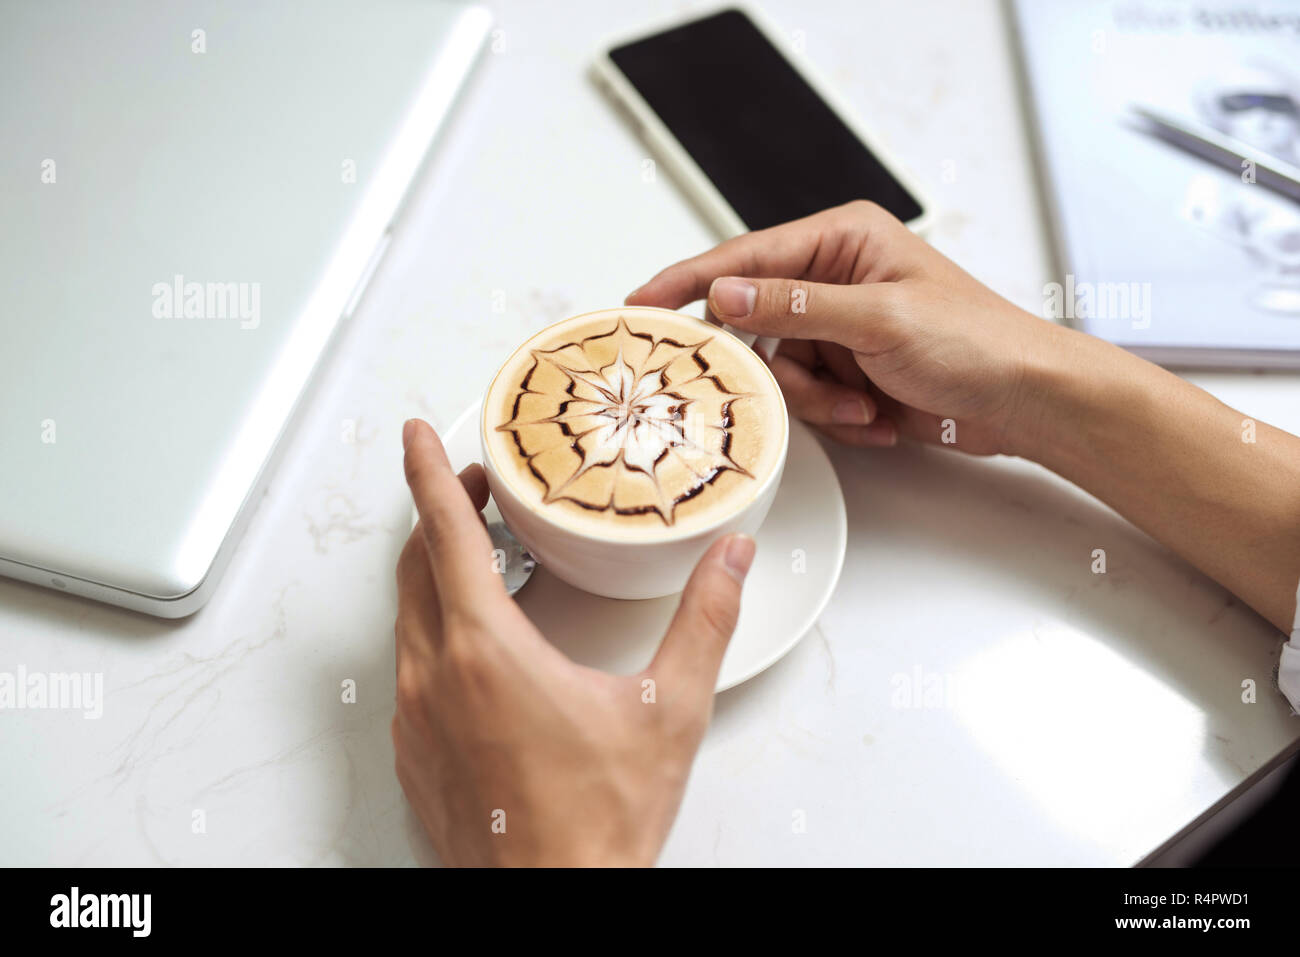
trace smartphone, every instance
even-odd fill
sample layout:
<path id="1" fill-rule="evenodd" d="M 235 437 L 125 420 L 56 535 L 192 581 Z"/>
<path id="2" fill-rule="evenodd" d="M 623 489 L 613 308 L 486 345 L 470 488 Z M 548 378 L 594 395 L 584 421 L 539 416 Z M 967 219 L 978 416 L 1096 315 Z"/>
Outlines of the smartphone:
<path id="1" fill-rule="evenodd" d="M 856 199 L 872 199 L 919 233 L 927 226 L 929 207 L 914 181 L 871 142 L 863 125 L 852 117 L 795 51 L 787 49 L 778 32 L 755 11 L 733 7 L 657 32 L 613 44 L 601 51 L 591 69 L 592 77 L 717 230 L 727 237 L 789 221 Z"/>

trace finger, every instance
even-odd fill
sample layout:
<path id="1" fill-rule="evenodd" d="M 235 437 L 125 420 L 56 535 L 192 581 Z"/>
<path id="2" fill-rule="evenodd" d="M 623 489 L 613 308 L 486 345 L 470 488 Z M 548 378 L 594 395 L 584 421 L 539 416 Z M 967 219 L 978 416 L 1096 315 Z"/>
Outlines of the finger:
<path id="1" fill-rule="evenodd" d="M 818 341 L 812 344 L 819 361 L 831 374 L 838 381 L 851 388 L 866 391 L 868 384 L 867 376 L 858 364 L 853 352 L 845 347 L 829 342 Z"/>
<path id="2" fill-rule="evenodd" d="M 878 353 L 892 345 L 898 317 L 905 307 L 903 287 L 896 283 L 877 283 L 862 285 L 837 285 L 785 279 L 752 279 L 730 276 L 716 279 L 709 292 L 708 306 L 722 320 L 738 329 L 764 336 L 787 338 L 825 340 L 868 354 Z"/>
<path id="3" fill-rule="evenodd" d="M 729 275 L 760 276 L 804 275 L 817 249 L 818 231 L 805 220 L 798 221 L 742 235 L 726 241 L 707 252 L 667 267 L 625 299 L 627 305 L 647 305 L 675 309 L 705 297 L 712 281 L 718 276 Z"/>
<path id="4" fill-rule="evenodd" d="M 405 425 L 403 431 L 406 477 L 418 511 L 440 604 L 443 610 L 471 612 L 480 604 L 506 596 L 501 579 L 493 570 L 491 542 L 465 487 L 452 471 L 441 442 L 427 423 L 412 418 Z"/>
<path id="5" fill-rule="evenodd" d="M 490 494 L 485 471 L 479 463 L 473 463 L 461 471 L 458 476 L 466 490 L 474 507 L 478 512 L 481 523 L 487 528 L 488 523 L 487 518 L 483 511 L 487 504 Z"/>
<path id="6" fill-rule="evenodd" d="M 846 445 L 860 447 L 891 447 L 898 444 L 899 431 L 897 424 L 889 418 L 879 417 L 868 426 L 826 425 L 814 425 L 818 430 L 829 437 Z"/>
<path id="7" fill-rule="evenodd" d="M 486 507 L 489 497 L 489 489 L 485 471 L 479 463 L 473 463 L 461 471 L 458 476 L 470 499 L 475 510 L 480 512 Z"/>
<path id="8" fill-rule="evenodd" d="M 396 664 L 399 674 L 403 658 L 437 645 L 441 637 L 437 594 L 428 560 L 423 531 L 418 524 L 408 538 L 399 558 L 396 571 L 398 608 L 395 632 L 395 652 Z"/>
<path id="9" fill-rule="evenodd" d="M 862 277 L 852 274 L 859 266 L 857 254 L 901 230 L 907 232 L 896 219 L 874 203 L 855 201 L 780 225 L 735 237 L 704 253 L 667 267 L 627 298 L 627 305 L 649 305 L 675 309 L 705 296 L 713 280 L 721 276 L 777 277 L 800 276 L 858 282 Z"/>
<path id="10" fill-rule="evenodd" d="M 790 358 L 779 355 L 772 360 L 771 368 L 791 412 L 798 418 L 810 423 L 864 426 L 874 421 L 877 414 L 875 402 L 866 392 L 852 389 L 829 380 L 817 377 L 812 371 Z"/>
<path id="11" fill-rule="evenodd" d="M 830 378 L 858 392 L 869 391 L 869 380 L 858 364 L 854 352 L 834 343 L 816 340 L 782 339 L 777 354 L 788 357 L 820 378 Z"/>
<path id="12" fill-rule="evenodd" d="M 738 619 L 743 582 L 751 567 L 755 551 L 754 540 L 747 535 L 730 535 L 714 543 L 697 565 L 684 591 L 677 611 L 650 668 L 659 684 L 684 689 L 687 694 L 709 698 L 715 686 L 722 659 Z"/>
<path id="13" fill-rule="evenodd" d="M 757 336 L 753 336 L 748 343 L 753 352 L 765 363 L 770 363 L 771 358 L 775 351 L 781 344 L 781 340 Z M 704 320 L 711 324 L 734 334 L 737 330 L 726 327 L 725 323 L 713 315 L 706 305 Z M 739 336 L 742 341 L 746 341 L 746 337 L 742 331 Z"/>

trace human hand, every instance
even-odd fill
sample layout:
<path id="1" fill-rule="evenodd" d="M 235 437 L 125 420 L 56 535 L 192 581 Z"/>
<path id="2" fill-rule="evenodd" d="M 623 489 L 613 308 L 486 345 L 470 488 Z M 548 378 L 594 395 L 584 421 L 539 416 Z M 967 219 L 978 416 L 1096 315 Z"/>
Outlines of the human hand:
<path id="1" fill-rule="evenodd" d="M 1015 452 L 1020 434 L 1033 410 L 1025 383 L 1043 355 L 1057 349 L 1054 337 L 1065 331 L 1016 307 L 984 286 L 873 203 L 857 201 L 793 222 L 736 237 L 703 254 L 668 267 L 627 298 L 627 303 L 676 309 L 707 295 L 709 315 L 742 331 L 782 338 L 781 347 L 768 361 L 792 412 L 838 440 L 857 445 L 893 445 L 899 434 L 980 454 Z"/>
<path id="2" fill-rule="evenodd" d="M 657 655 L 641 674 L 618 677 L 575 664 L 545 640 L 507 593 L 492 565 L 492 544 L 478 513 L 489 499 L 482 467 L 473 465 L 456 477 L 437 436 L 427 424 L 413 419 L 404 427 L 405 473 L 421 519 L 398 560 L 397 673 L 396 713 L 392 725 L 397 777 L 444 863 L 452 865 L 652 865 L 671 829 L 696 751 L 710 719 L 717 673 L 738 616 L 742 584 L 754 556 L 754 540 L 736 534 L 717 541 L 697 566 Z"/>
<path id="3" fill-rule="evenodd" d="M 873 204 L 858 201 L 787 224 L 744 235 L 662 271 L 628 298 L 628 303 L 677 309 L 707 295 L 709 314 L 741 330 L 784 339 L 770 363 L 792 411 L 838 439 L 861 445 L 891 444 L 899 434 L 976 453 L 1010 453 L 1037 462 L 1096 496 L 1251 605 L 1285 632 L 1293 628 L 1300 561 L 1300 439 L 1234 410 L 1185 380 L 1103 340 L 1040 319 L 1000 298 Z"/>

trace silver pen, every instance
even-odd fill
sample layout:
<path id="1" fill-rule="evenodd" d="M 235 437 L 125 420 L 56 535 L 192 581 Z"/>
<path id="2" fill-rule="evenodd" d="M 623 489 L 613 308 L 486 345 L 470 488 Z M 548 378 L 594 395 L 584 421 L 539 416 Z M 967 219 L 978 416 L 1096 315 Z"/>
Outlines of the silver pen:
<path id="1" fill-rule="evenodd" d="M 1266 153 L 1200 122 L 1173 115 L 1146 105 L 1132 104 L 1131 109 L 1139 117 L 1147 122 L 1153 135 L 1185 151 L 1229 170 L 1243 172 L 1253 165 L 1254 181 L 1294 200 L 1300 201 L 1300 169 L 1270 154 Z"/>

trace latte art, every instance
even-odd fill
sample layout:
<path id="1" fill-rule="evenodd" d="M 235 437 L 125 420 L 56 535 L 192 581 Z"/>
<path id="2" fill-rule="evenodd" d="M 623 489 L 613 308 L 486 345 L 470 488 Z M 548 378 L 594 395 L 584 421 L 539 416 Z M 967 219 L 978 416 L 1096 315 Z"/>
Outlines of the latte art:
<path id="1" fill-rule="evenodd" d="M 732 469 L 752 479 L 751 474 L 729 457 L 732 404 L 744 395 L 730 391 L 700 352 L 710 337 L 689 344 L 632 331 L 621 317 L 610 331 L 549 349 L 533 350 L 533 361 L 516 394 L 512 418 L 497 429 L 510 432 L 534 475 L 545 487 L 544 501 L 566 499 L 587 509 L 628 515 L 654 513 L 666 524 L 673 524 L 677 505 L 701 493 L 723 470 Z M 568 442 L 556 441 L 555 427 Z M 602 364 L 612 350 L 613 361 Z"/>
<path id="2" fill-rule="evenodd" d="M 772 469 L 786 427 L 774 394 L 775 386 L 761 361 L 738 340 L 697 320 L 665 311 L 629 309 L 566 321 L 536 336 L 509 361 L 490 390 L 484 425 L 498 468 L 514 479 L 537 505 L 564 513 L 567 521 L 606 531 L 617 528 L 670 530 L 700 524 L 727 507 L 745 503 Z"/>

